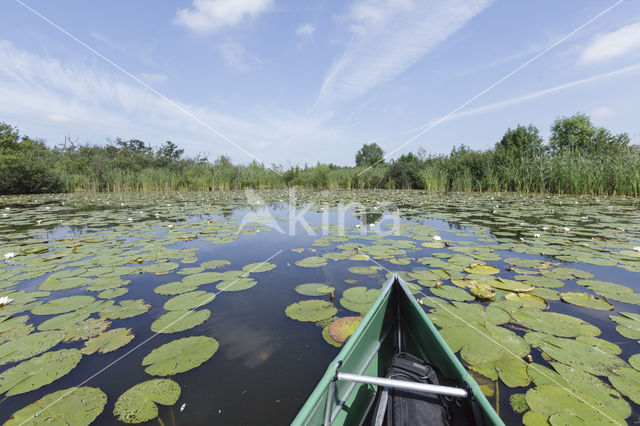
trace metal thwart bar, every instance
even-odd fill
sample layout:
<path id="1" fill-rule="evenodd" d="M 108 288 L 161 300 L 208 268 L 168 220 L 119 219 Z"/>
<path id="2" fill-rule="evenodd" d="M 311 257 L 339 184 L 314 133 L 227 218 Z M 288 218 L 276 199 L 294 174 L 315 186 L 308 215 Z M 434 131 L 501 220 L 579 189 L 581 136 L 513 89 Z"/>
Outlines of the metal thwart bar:
<path id="1" fill-rule="evenodd" d="M 460 388 L 420 383 L 398 380 L 360 375 L 356 374 L 337 372 L 337 380 L 342 380 L 393 388 L 411 391 L 444 395 L 447 395 L 457 397 L 467 397 L 469 393 L 465 390 Z"/>

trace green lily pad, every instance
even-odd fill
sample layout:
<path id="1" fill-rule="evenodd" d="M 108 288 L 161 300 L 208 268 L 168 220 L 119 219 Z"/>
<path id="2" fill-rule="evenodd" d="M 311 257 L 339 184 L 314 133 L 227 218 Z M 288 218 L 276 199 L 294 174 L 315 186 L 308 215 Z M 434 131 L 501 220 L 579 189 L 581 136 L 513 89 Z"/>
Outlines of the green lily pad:
<path id="1" fill-rule="evenodd" d="M 326 284 L 320 283 L 309 283 L 305 284 L 302 284 L 295 287 L 295 291 L 301 295 L 310 296 L 320 296 L 330 294 L 335 290 L 335 288 Z"/>
<path id="2" fill-rule="evenodd" d="M 492 275 L 496 274 L 500 272 L 500 270 L 492 266 L 488 265 L 474 265 L 476 266 L 471 266 L 464 269 L 466 272 L 474 274 L 485 275 Z"/>
<path id="3" fill-rule="evenodd" d="M 484 284 L 478 283 L 473 281 L 469 288 L 470 293 L 475 297 L 482 300 L 489 300 L 494 298 L 496 294 L 495 290 L 491 286 Z"/>
<path id="4" fill-rule="evenodd" d="M 194 292 L 184 293 L 174 297 L 166 302 L 163 306 L 165 310 L 189 310 L 203 306 L 211 302 L 215 298 L 215 294 L 204 291 L 192 291 Z"/>
<path id="5" fill-rule="evenodd" d="M 81 277 L 57 278 L 51 274 L 38 288 L 39 290 L 44 291 L 57 291 L 71 289 L 81 287 L 89 283 L 90 281 L 89 279 Z"/>
<path id="6" fill-rule="evenodd" d="M 104 290 L 98 294 L 98 298 L 105 299 L 113 299 L 121 296 L 127 293 L 129 289 L 125 288 L 116 288 L 114 289 L 108 289 Z"/>
<path id="7" fill-rule="evenodd" d="M 364 315 L 382 292 L 378 289 L 368 289 L 362 286 L 350 288 L 344 291 L 341 299 L 340 300 L 340 304 L 347 309 Z"/>
<path id="8" fill-rule="evenodd" d="M 197 287 L 201 285 L 209 284 L 217 282 L 223 280 L 225 276 L 219 272 L 204 272 L 186 276 L 181 280 L 182 284 L 186 287 Z"/>
<path id="9" fill-rule="evenodd" d="M 177 310 L 173 310 L 161 316 L 151 324 L 151 330 L 158 333 L 174 333 L 184 331 L 192 328 L 205 322 L 210 316 L 210 311 L 206 309 L 195 310 L 197 311 Z"/>
<path id="10" fill-rule="evenodd" d="M 341 347 L 342 343 L 336 341 L 330 336 L 329 331 L 329 324 L 323 328 L 322 335 L 323 338 L 326 342 L 335 347 Z"/>
<path id="11" fill-rule="evenodd" d="M 120 421 L 127 423 L 142 423 L 155 418 L 158 416 L 158 408 L 157 404 L 170 406 L 176 403 L 180 397 L 181 391 L 180 387 L 175 381 L 168 379 L 153 379 L 137 384 L 122 394 L 116 401 L 113 413 Z"/>
<path id="12" fill-rule="evenodd" d="M 632 368 L 620 368 L 615 370 L 614 369 L 614 374 L 610 374 L 608 377 L 613 386 L 621 393 L 637 404 L 640 404 L 640 371 Z"/>
<path id="13" fill-rule="evenodd" d="M 112 352 L 129 343 L 134 337 L 132 330 L 128 328 L 116 328 L 103 333 L 89 339 L 85 342 L 85 346 L 81 350 L 81 352 L 86 355 L 92 354 L 97 352 L 102 353 Z"/>
<path id="14" fill-rule="evenodd" d="M 490 284 L 492 287 L 503 290 L 512 292 L 523 293 L 533 291 L 534 287 L 526 283 L 524 283 L 513 280 L 501 278 L 500 277 L 496 279 L 491 281 Z"/>
<path id="15" fill-rule="evenodd" d="M 144 300 L 140 299 L 134 300 L 123 300 L 116 304 L 114 302 L 110 301 L 105 302 L 105 305 L 100 308 L 99 314 L 101 318 L 110 319 L 121 319 L 130 318 L 141 315 L 148 311 L 151 305 L 144 303 Z"/>
<path id="16" fill-rule="evenodd" d="M 505 296 L 505 300 L 516 302 L 518 303 L 520 307 L 529 307 L 539 309 L 544 309 L 548 308 L 548 304 L 543 298 L 526 293 L 510 293 Z"/>
<path id="17" fill-rule="evenodd" d="M 534 308 L 524 307 L 511 313 L 514 322 L 536 331 L 542 332 L 561 337 L 596 336 L 600 334 L 600 330 L 582 319 L 559 313 L 553 312 L 544 312 Z"/>
<path id="18" fill-rule="evenodd" d="M 170 262 L 164 262 L 160 263 L 155 263 L 141 267 L 144 272 L 153 273 L 159 275 L 170 273 L 176 269 L 180 266 L 178 263 Z"/>
<path id="19" fill-rule="evenodd" d="M 96 336 L 105 331 L 110 325 L 110 321 L 103 319 L 90 318 L 85 320 L 73 323 L 67 323 L 59 328 L 65 333 L 64 342 L 83 340 Z"/>
<path id="20" fill-rule="evenodd" d="M 431 292 L 435 295 L 441 298 L 448 300 L 465 301 L 469 301 L 474 300 L 474 296 L 473 296 L 464 290 L 458 287 L 452 286 L 442 286 L 440 287 L 435 287 L 431 288 Z"/>
<path id="21" fill-rule="evenodd" d="M 635 354 L 630 357 L 628 361 L 631 366 L 635 369 L 639 371 L 640 371 L 640 354 Z"/>
<path id="22" fill-rule="evenodd" d="M 57 351 L 50 351 L 21 363 L 0 373 L 0 393 L 6 393 L 7 397 L 28 392 L 49 384 L 70 372 L 79 362 L 83 355 L 76 349 L 64 349 Z"/>
<path id="23" fill-rule="evenodd" d="M 624 312 L 619 312 L 620 316 L 615 316 L 611 315 L 610 318 L 618 324 L 616 327 L 616 331 L 626 338 L 638 340 L 640 344 L 640 314 L 636 313 Z"/>
<path id="24" fill-rule="evenodd" d="M 147 367 L 145 370 L 148 374 L 156 376 L 165 376 L 172 375 L 187 371 L 197 367 L 212 357 L 216 352 L 219 346 L 218 340 L 205 336 L 195 336 L 175 340 L 159 347 L 150 352 L 142 361 L 142 365 Z"/>
<path id="25" fill-rule="evenodd" d="M 287 306 L 285 312 L 286 316 L 297 321 L 310 322 L 315 322 L 324 320 L 332 317 L 338 312 L 331 302 L 320 300 L 305 300 Z"/>
<path id="26" fill-rule="evenodd" d="M 44 332 L 33 333 L 9 342 L 0 345 L 0 366 L 4 364 L 21 361 L 42 353 L 54 347 L 63 340 L 64 333 L 59 331 L 48 331 Z"/>
<path id="27" fill-rule="evenodd" d="M 257 284 L 256 280 L 249 278 L 241 278 L 233 280 L 225 281 L 220 282 L 216 287 L 219 291 L 225 291 L 229 292 L 246 290 L 253 287 Z"/>
<path id="28" fill-rule="evenodd" d="M 534 347 L 538 348 L 550 357 L 571 367 L 585 371 L 595 375 L 606 375 L 619 368 L 623 368 L 627 365 L 622 359 L 595 346 L 571 339 L 552 336 L 544 333 L 534 332 L 530 332 L 525 335 L 525 340 Z"/>
<path id="29" fill-rule="evenodd" d="M 83 321 L 89 317 L 91 313 L 82 309 L 80 310 L 59 315 L 58 315 L 45 321 L 38 325 L 38 330 L 43 331 L 61 329 L 65 327 L 69 324 L 72 324 L 81 321 Z"/>
<path id="30" fill-rule="evenodd" d="M 295 262 L 296 265 L 301 267 L 310 268 L 319 267 L 327 265 L 327 262 L 325 258 L 318 256 L 310 256 Z"/>
<path id="31" fill-rule="evenodd" d="M 357 316 L 350 316 L 346 317 L 342 317 L 335 320 L 329 324 L 329 334 L 333 340 L 339 343 L 344 343 L 354 332 L 361 321 L 363 317 Z"/>
<path id="32" fill-rule="evenodd" d="M 524 394 L 517 393 L 513 394 L 509 397 L 509 401 L 512 408 L 516 413 L 523 413 L 529 409 L 526 399 Z"/>
<path id="33" fill-rule="evenodd" d="M 598 378 L 579 369 L 553 362 L 554 371 L 537 364 L 529 364 L 527 372 L 536 385 L 536 389 L 530 389 L 526 394 L 527 403 L 534 412 L 540 415 L 550 416 L 564 416 L 568 417 L 563 424 L 579 423 L 586 421 L 601 424 L 612 422 L 624 425 L 624 419 L 631 414 L 631 408 L 628 403 L 624 401 L 619 393 Z"/>
<path id="34" fill-rule="evenodd" d="M 565 293 L 560 293 L 560 297 L 564 302 L 583 307 L 599 310 L 612 310 L 614 307 L 609 302 L 604 299 L 597 298 L 590 294 L 584 293 L 567 292 Z"/>
<path id="35" fill-rule="evenodd" d="M 232 263 L 226 260 L 217 260 L 213 259 L 215 260 L 211 260 L 204 262 L 200 263 L 200 267 L 207 269 L 217 269 L 217 268 L 229 265 Z"/>
<path id="36" fill-rule="evenodd" d="M 31 404 L 14 413 L 4 425 L 48 425 L 57 424 L 85 426 L 91 424 L 102 412 L 107 402 L 107 395 L 99 389 L 90 387 L 74 387 L 51 393 Z"/>
<path id="37" fill-rule="evenodd" d="M 96 299 L 90 296 L 70 296 L 53 300 L 41 305 L 37 306 L 32 309 L 32 313 L 36 315 L 51 315 L 64 313 L 73 311 L 80 308 L 85 307 L 92 303 Z"/>
<path id="38" fill-rule="evenodd" d="M 372 266 L 359 266 L 351 267 L 347 270 L 352 273 L 362 275 L 371 275 L 375 274 L 382 269 L 380 266 L 374 265 Z"/>
<path id="39" fill-rule="evenodd" d="M 26 315 L 15 317 L 8 317 L 0 318 L 0 344 L 6 341 L 12 341 L 27 335 L 31 333 L 34 328 L 32 324 L 26 324 L 26 321 L 30 318 Z"/>
<path id="40" fill-rule="evenodd" d="M 271 263 L 265 262 L 257 262 L 259 263 L 254 263 L 246 265 L 242 268 L 243 271 L 249 273 L 254 273 L 265 272 L 270 271 L 276 268 L 276 265 Z"/>
<path id="41" fill-rule="evenodd" d="M 154 292 L 161 295 L 175 295 L 190 292 L 196 290 L 198 287 L 198 285 L 186 284 L 182 281 L 178 281 L 161 285 L 155 288 Z"/>

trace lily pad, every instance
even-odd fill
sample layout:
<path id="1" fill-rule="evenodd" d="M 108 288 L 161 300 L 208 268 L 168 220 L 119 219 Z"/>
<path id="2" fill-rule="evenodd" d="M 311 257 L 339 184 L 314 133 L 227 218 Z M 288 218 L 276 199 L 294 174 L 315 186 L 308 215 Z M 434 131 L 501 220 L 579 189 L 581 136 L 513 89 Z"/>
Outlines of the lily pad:
<path id="1" fill-rule="evenodd" d="M 318 256 L 310 256 L 295 262 L 296 265 L 301 267 L 310 268 L 319 267 L 327 265 L 327 261 L 325 258 Z"/>
<path id="2" fill-rule="evenodd" d="M 624 312 L 619 312 L 620 316 L 615 316 L 611 315 L 610 318 L 618 324 L 616 327 L 616 331 L 626 338 L 637 340 L 640 344 L 640 314 L 636 313 Z"/>
<path id="3" fill-rule="evenodd" d="M 108 289 L 104 290 L 98 294 L 98 298 L 105 299 L 113 299 L 121 296 L 127 293 L 129 289 L 125 288 L 116 288 L 114 289 Z"/>
<path id="4" fill-rule="evenodd" d="M 347 309 L 364 315 L 379 296 L 382 290 L 374 289 L 368 289 L 362 286 L 350 288 L 344 291 L 341 299 L 340 300 L 340 304 Z"/>
<path id="5" fill-rule="evenodd" d="M 157 404 L 170 406 L 176 403 L 180 397 L 181 391 L 180 387 L 175 381 L 168 379 L 155 379 L 143 382 L 134 386 L 121 395 L 116 401 L 113 413 L 120 421 L 127 423 L 141 423 L 158 417 L 158 409 Z"/>
<path id="6" fill-rule="evenodd" d="M 196 290 L 198 287 L 198 285 L 192 284 L 186 284 L 182 281 L 178 281 L 161 285 L 155 288 L 154 292 L 161 295 L 175 295 L 190 292 Z"/>
<path id="7" fill-rule="evenodd" d="M 0 345 L 0 366 L 4 364 L 21 361 L 42 353 L 54 347 L 63 340 L 64 333 L 60 331 L 48 331 L 44 332 L 33 333 L 9 342 Z"/>
<path id="8" fill-rule="evenodd" d="M 305 284 L 302 284 L 295 287 L 295 291 L 300 294 L 307 296 L 318 296 L 330 294 L 335 290 L 335 288 L 326 284 L 320 283 L 309 283 Z"/>
<path id="9" fill-rule="evenodd" d="M 89 283 L 90 281 L 89 279 L 81 277 L 57 278 L 51 274 L 38 288 L 39 290 L 46 291 L 57 291 L 71 289 L 81 287 Z"/>
<path id="10" fill-rule="evenodd" d="M 371 265 L 373 266 L 359 266 L 351 267 L 347 270 L 352 273 L 362 275 L 371 275 L 375 274 L 382 269 L 381 267 L 376 265 Z"/>
<path id="11" fill-rule="evenodd" d="M 299 321 L 308 322 L 315 322 L 324 320 L 332 317 L 338 312 L 331 302 L 320 300 L 305 300 L 290 305 L 286 308 L 285 313 L 289 318 Z"/>
<path id="12" fill-rule="evenodd" d="M 79 362 L 83 355 L 76 349 L 64 349 L 57 351 L 50 351 L 21 363 L 0 373 L 0 393 L 6 393 L 7 397 L 20 394 L 34 390 L 53 382 L 71 371 Z"/>
<path id="13" fill-rule="evenodd" d="M 200 263 L 200 267 L 207 269 L 217 269 L 217 268 L 229 265 L 232 262 L 230 262 L 226 260 L 217 260 L 213 259 L 215 260 L 211 260 L 204 262 Z"/>
<path id="14" fill-rule="evenodd" d="M 538 309 L 528 307 L 524 307 L 511 313 L 514 322 L 536 331 L 538 331 L 561 337 L 596 336 L 600 334 L 600 330 L 582 319 L 559 313 L 553 312 L 545 312 Z"/>
<path id="15" fill-rule="evenodd" d="M 103 319 L 90 318 L 85 320 L 74 323 L 67 323 L 59 329 L 65 333 L 64 342 L 83 340 L 96 336 L 103 332 L 110 326 L 111 322 L 107 320 Z"/>
<path id="16" fill-rule="evenodd" d="M 357 316 L 350 316 L 346 317 L 342 317 L 335 320 L 329 324 L 329 334 L 333 340 L 339 343 L 344 343 L 354 332 L 361 321 L 363 317 Z"/>
<path id="17" fill-rule="evenodd" d="M 72 324 L 87 319 L 91 313 L 82 309 L 80 310 L 59 315 L 58 315 L 43 322 L 38 325 L 38 330 L 43 331 L 58 329 L 61 329 L 65 327 L 69 324 Z"/>
<path id="18" fill-rule="evenodd" d="M 530 332 L 525 335 L 525 340 L 533 346 L 538 348 L 551 358 L 571 367 L 585 371 L 595 375 L 606 375 L 612 372 L 616 369 L 628 366 L 622 359 L 608 352 L 604 351 L 596 346 L 570 339 L 553 336 L 544 333 L 534 332 Z"/>
<path id="19" fill-rule="evenodd" d="M 614 369 L 614 374 L 610 374 L 608 377 L 613 386 L 621 393 L 637 404 L 640 404 L 640 371 L 632 368 L 620 368 L 615 370 Z"/>
<path id="20" fill-rule="evenodd" d="M 158 333 L 174 333 L 184 331 L 192 328 L 205 322 L 210 316 L 210 311 L 206 309 L 195 310 L 197 311 L 177 310 L 173 310 L 161 316 L 151 324 L 151 330 Z"/>
<path id="21" fill-rule="evenodd" d="M 473 280 L 473 284 L 470 285 L 469 290 L 472 295 L 482 300 L 489 300 L 494 298 L 496 294 L 495 290 L 490 286 L 485 284 L 481 284 L 474 281 Z"/>
<path id="22" fill-rule="evenodd" d="M 531 294 L 523 293 L 510 293 L 505 296 L 505 300 L 513 301 L 518 303 L 520 307 L 529 307 L 539 309 L 544 309 L 548 308 L 547 302 L 542 298 Z"/>
<path id="23" fill-rule="evenodd" d="M 172 341 L 157 348 L 150 352 L 142 361 L 142 365 L 147 367 L 145 370 L 148 374 L 156 376 L 165 376 L 172 375 L 187 371 L 197 367 L 212 357 L 216 352 L 219 346 L 218 340 L 205 336 L 193 336 Z"/>
<path id="24" fill-rule="evenodd" d="M 85 426 L 91 424 L 102 412 L 107 402 L 107 395 L 99 389 L 90 387 L 75 387 L 57 391 L 47 395 L 35 402 L 14 413 L 4 425 L 46 425 L 59 424 Z"/>
<path id="25" fill-rule="evenodd" d="M 194 292 L 185 293 L 174 297 L 166 302 L 163 306 L 165 310 L 189 310 L 203 306 L 211 302 L 215 298 L 215 294 L 204 291 L 192 291 Z"/>
<path id="26" fill-rule="evenodd" d="M 91 304 L 96 299 L 90 296 L 70 296 L 53 300 L 41 305 L 37 306 L 32 309 L 32 313 L 36 315 L 51 315 L 64 313 L 73 311 Z"/>
<path id="27" fill-rule="evenodd" d="M 523 293 L 533 291 L 534 287 L 526 283 L 519 282 L 514 280 L 506 279 L 500 277 L 490 282 L 491 286 L 495 288 L 507 291 L 515 292 L 519 293 Z"/>
<path id="28" fill-rule="evenodd" d="M 448 300 L 465 301 L 469 301 L 474 300 L 474 297 L 467 292 L 460 288 L 453 286 L 443 286 L 439 287 L 435 287 L 431 288 L 431 292 L 435 295 L 441 298 Z"/>
<path id="29" fill-rule="evenodd" d="M 81 352 L 86 355 L 92 354 L 97 352 L 104 353 L 112 352 L 129 343 L 134 337 L 132 330 L 128 328 L 116 328 L 91 338 L 85 342 L 85 346 L 81 350 Z"/>
<path id="30" fill-rule="evenodd" d="M 276 265 L 271 263 L 265 262 L 257 262 L 259 263 L 254 263 L 246 265 L 242 268 L 243 271 L 249 273 L 254 273 L 265 272 L 270 271 L 276 268 Z"/>
<path id="31" fill-rule="evenodd" d="M 496 274 L 500 272 L 500 270 L 492 266 L 488 265 L 474 265 L 464 269 L 466 272 L 474 274 L 485 275 L 492 275 Z"/>
<path id="32" fill-rule="evenodd" d="M 329 331 L 329 325 L 327 325 L 323 328 L 322 335 L 323 339 L 328 343 L 333 346 L 336 347 L 341 347 L 342 343 L 336 341 L 330 336 Z"/>
<path id="33" fill-rule="evenodd" d="M 253 287 L 257 284 L 256 280 L 249 278 L 240 278 L 235 280 L 224 281 L 220 282 L 216 287 L 219 291 L 225 291 L 229 292 L 240 291 L 248 289 Z"/>
<path id="34" fill-rule="evenodd" d="M 115 304 L 111 301 L 105 302 L 105 306 L 101 307 L 99 314 L 101 318 L 110 319 L 121 319 L 130 318 L 141 315 L 149 310 L 150 306 L 149 304 L 145 304 L 143 299 L 139 299 L 135 300 L 123 300 L 118 303 L 120 304 Z"/>
<path id="35" fill-rule="evenodd" d="M 561 298 L 564 302 L 583 307 L 599 310 L 613 310 L 614 307 L 607 301 L 605 299 L 597 298 L 590 294 L 584 293 L 568 292 L 563 293 L 559 293 Z"/>

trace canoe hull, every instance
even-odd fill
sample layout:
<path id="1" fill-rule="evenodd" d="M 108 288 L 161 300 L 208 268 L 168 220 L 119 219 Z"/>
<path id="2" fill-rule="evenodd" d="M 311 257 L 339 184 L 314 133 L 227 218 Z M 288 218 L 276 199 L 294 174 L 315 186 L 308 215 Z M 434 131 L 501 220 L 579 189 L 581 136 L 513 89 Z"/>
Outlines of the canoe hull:
<path id="1" fill-rule="evenodd" d="M 382 377 L 399 343 L 402 350 L 427 360 L 439 369 L 443 376 L 472 393 L 482 422 L 487 425 L 502 425 L 503 423 L 484 396 L 476 383 L 451 351 L 414 297 L 410 295 L 405 285 L 399 277 L 395 276 L 388 281 L 379 297 L 365 316 L 361 323 L 329 367 L 317 386 L 292 423 L 294 425 L 320 425 L 325 423 L 325 416 L 330 420 L 326 423 L 342 425 L 360 424 L 369 408 L 377 390 L 375 386 L 333 380 L 338 369 L 343 372 L 372 376 Z M 327 399 L 333 393 L 330 412 L 326 413 Z"/>

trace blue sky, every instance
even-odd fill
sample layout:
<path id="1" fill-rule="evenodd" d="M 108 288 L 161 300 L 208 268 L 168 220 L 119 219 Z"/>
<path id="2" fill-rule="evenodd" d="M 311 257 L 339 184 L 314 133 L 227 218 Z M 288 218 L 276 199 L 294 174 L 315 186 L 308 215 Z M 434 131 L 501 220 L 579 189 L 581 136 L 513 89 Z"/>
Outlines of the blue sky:
<path id="1" fill-rule="evenodd" d="M 345 165 L 353 164 L 355 151 L 364 143 L 377 142 L 392 158 L 421 147 L 432 153 L 445 153 L 461 143 L 480 149 L 492 146 L 510 126 L 534 123 L 547 138 L 553 119 L 581 112 L 589 114 L 595 123 L 617 132 L 628 132 L 635 144 L 640 141 L 640 3 L 634 0 L 616 1 L 566 0 L 561 1 L 461 0 L 355 0 L 346 1 L 252 0 L 110 1 L 106 2 L 27 0 L 3 0 L 0 15 L 0 120 L 19 126 L 20 132 L 56 145 L 69 136 L 81 143 L 103 144 L 116 137 L 141 139 L 155 146 L 169 139 L 185 148 L 188 155 L 206 154 L 211 160 L 224 153 L 240 164 L 256 159 L 267 164 L 314 164 L 319 161 Z M 446 116 L 450 113 L 615 3 L 613 8 L 451 116 Z M 95 53 L 46 21 L 44 17 L 96 51 Z"/>

